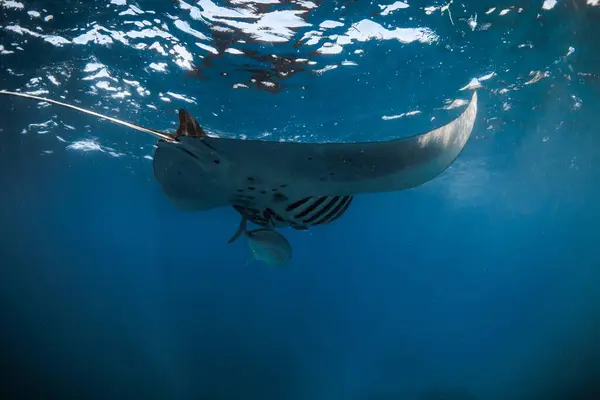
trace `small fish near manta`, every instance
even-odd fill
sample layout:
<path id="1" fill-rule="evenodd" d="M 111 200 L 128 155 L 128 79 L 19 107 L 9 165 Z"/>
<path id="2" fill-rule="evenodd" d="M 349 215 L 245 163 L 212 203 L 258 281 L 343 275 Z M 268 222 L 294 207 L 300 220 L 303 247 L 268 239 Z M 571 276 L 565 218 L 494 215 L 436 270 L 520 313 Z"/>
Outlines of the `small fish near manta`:
<path id="1" fill-rule="evenodd" d="M 416 187 L 434 178 L 450 166 L 462 151 L 472 132 L 477 112 L 477 92 L 473 93 L 470 103 L 460 116 L 443 126 L 426 133 L 381 142 L 306 143 L 220 138 L 207 135 L 194 118 L 183 109 L 179 109 L 179 127 L 174 134 L 148 128 L 54 100 L 28 94 L 0 90 L 0 94 L 22 97 L 58 105 L 114 122 L 159 138 L 153 161 L 155 178 L 166 195 L 178 209 L 193 211 L 202 211 L 231 205 L 245 218 L 263 227 L 272 229 L 287 227 L 306 230 L 311 226 L 333 222 L 345 213 L 356 194 L 396 191 Z"/>
<path id="2" fill-rule="evenodd" d="M 289 263 L 292 253 L 291 245 L 284 236 L 272 229 L 267 228 L 263 228 L 247 231 L 247 216 L 243 215 L 240 225 L 237 231 L 228 243 L 233 243 L 239 236 L 244 235 L 248 238 L 248 244 L 251 250 L 254 259 L 270 265 L 281 266 Z"/>

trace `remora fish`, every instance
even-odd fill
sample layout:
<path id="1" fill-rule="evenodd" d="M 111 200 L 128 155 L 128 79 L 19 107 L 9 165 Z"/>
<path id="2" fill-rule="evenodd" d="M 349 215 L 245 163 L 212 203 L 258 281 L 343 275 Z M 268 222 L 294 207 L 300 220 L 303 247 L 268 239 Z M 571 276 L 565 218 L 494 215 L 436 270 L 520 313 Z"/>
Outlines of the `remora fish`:
<path id="1" fill-rule="evenodd" d="M 263 262 L 269 265 L 280 266 L 287 264 L 291 260 L 292 252 L 291 246 L 285 237 L 279 233 L 271 229 L 263 228 L 256 229 L 251 231 L 247 231 L 247 217 L 244 216 L 237 231 L 228 243 L 233 243 L 239 236 L 243 235 L 247 237 L 249 246 L 251 250 L 253 259 Z"/>
<path id="2" fill-rule="evenodd" d="M 251 221 L 265 227 L 292 227 L 305 230 L 311 226 L 332 222 L 344 214 L 356 194 L 395 191 L 418 186 L 434 178 L 450 166 L 463 149 L 471 134 L 477 114 L 477 92 L 473 93 L 470 103 L 460 116 L 447 124 L 430 132 L 388 141 L 337 143 L 305 143 L 233 139 L 208 136 L 195 119 L 183 109 L 179 109 L 179 126 L 175 134 L 154 130 L 58 101 L 27 94 L 0 90 L 0 94 L 18 96 L 59 105 L 102 118 L 154 136 L 159 139 L 153 162 L 155 178 L 168 198 L 180 209 L 200 211 L 226 206 L 232 206 Z"/>

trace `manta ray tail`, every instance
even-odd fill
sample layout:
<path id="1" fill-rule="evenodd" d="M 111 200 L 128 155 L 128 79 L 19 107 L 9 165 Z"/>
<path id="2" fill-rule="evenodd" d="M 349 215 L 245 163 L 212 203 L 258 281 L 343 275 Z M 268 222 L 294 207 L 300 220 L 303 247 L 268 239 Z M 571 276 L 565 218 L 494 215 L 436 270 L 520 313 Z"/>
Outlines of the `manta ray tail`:
<path id="1" fill-rule="evenodd" d="M 125 121 L 115 118 L 97 113 L 96 112 L 58 101 L 24 93 L 13 92 L 2 90 L 0 90 L 0 94 L 14 96 L 36 100 L 46 102 L 68 108 L 104 119 L 142 132 L 147 133 L 165 141 L 172 142 L 176 141 L 173 135 L 168 133 L 148 128 Z M 181 110 L 180 112 L 180 123 L 181 121 Z"/>

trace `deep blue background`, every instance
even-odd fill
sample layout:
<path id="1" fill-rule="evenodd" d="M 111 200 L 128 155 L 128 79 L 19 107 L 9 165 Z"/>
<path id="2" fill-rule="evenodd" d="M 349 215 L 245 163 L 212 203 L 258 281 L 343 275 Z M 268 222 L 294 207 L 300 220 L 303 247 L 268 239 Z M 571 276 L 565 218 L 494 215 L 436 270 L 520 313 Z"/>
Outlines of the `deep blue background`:
<path id="1" fill-rule="evenodd" d="M 69 71 L 59 88 L 44 80 L 49 97 L 65 96 L 65 100 L 158 129 L 173 128 L 176 108 L 185 107 L 207 128 L 232 136 L 260 137 L 267 130 L 274 137 L 326 140 L 377 140 L 423 131 L 447 122 L 463 109 L 439 110 L 445 99 L 469 98 L 471 91 L 458 91 L 472 79 L 494 71 L 498 75 L 482 84 L 478 117 L 471 141 L 454 165 L 435 180 L 410 191 L 359 196 L 345 217 L 332 225 L 305 232 L 285 231 L 295 251 L 291 266 L 282 270 L 246 263 L 248 252 L 244 244 L 226 245 L 239 221 L 232 209 L 187 214 L 172 207 L 153 179 L 150 161 L 142 157 L 152 152 L 153 140 L 138 133 L 54 107 L 38 108 L 35 102 L 1 97 L 0 102 L 0 348 L 2 390 L 13 398 L 107 398 L 244 399 L 447 399 L 435 396 L 456 387 L 482 399 L 597 399 L 600 362 L 600 276 L 599 93 L 600 8 L 564 0 L 551 10 L 542 10 L 540 1 L 522 1 L 523 12 L 498 16 L 499 9 L 520 4 L 480 0 L 451 5 L 454 26 L 446 13 L 426 15 L 418 1 L 388 17 L 372 16 L 377 4 L 349 2 L 345 25 L 366 18 L 400 27 L 428 26 L 441 37 L 432 45 L 375 40 L 346 46 L 343 55 L 314 56 L 321 67 L 351 58 L 360 65 L 314 74 L 307 72 L 291 77 L 282 93 L 230 89 L 238 56 L 220 59 L 205 81 L 189 77 L 172 62 L 166 75 L 145 68 L 159 55 L 117 44 L 56 47 L 39 39 L 4 29 L 9 24 L 74 38 L 92 21 L 128 31 L 121 21 L 149 18 L 117 16 L 125 7 L 73 3 L 29 2 L 24 10 L 0 9 L 0 43 L 8 50 L 19 44 L 24 50 L 0 56 L 0 88 L 21 90 L 30 78 Z M 124 101 L 89 92 L 82 70 L 89 61 L 103 62 L 115 78 L 137 79 L 153 93 L 148 98 L 132 97 L 141 107 L 139 111 Z M 137 5 L 169 23 L 166 12 L 188 21 L 195 29 L 210 32 L 172 2 L 142 1 Z M 55 135 L 71 142 L 92 137 L 125 156 L 70 150 Z M 339 2 L 330 2 L 310 14 L 309 23 L 340 19 Z M 160 102 L 156 93 L 169 91 L 195 97 L 197 104 Z M 43 135 L 23 128 L 54 118 L 76 128 L 52 127 Z M 46 8 L 55 18 L 45 24 L 28 16 L 26 10 Z M 478 23 L 491 22 L 490 29 L 472 31 L 463 19 L 478 13 Z M 204 54 L 185 33 L 170 29 L 195 55 Z M 384 122 L 380 117 L 416 109 L 423 111 L 417 116 Z M 548 71 L 547 77 L 529 86 L 530 71 Z M 264 45 L 262 52 L 279 51 L 280 47 Z M 218 74 L 219 68 L 234 71 L 226 78 Z M 571 45 L 576 52 L 564 58 Z"/>

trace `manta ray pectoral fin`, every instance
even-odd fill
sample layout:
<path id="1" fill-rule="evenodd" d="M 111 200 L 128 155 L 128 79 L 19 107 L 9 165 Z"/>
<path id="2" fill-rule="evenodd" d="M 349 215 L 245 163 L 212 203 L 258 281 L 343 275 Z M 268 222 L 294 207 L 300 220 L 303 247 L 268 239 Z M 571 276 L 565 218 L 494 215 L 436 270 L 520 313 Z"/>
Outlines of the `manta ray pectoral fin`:
<path id="1" fill-rule="evenodd" d="M 79 107 L 58 101 L 37 96 L 29 94 L 0 90 L 0 94 L 25 98 L 49 103 L 68 108 L 103 119 L 152 135 L 157 138 L 170 142 L 176 142 L 174 135 L 164 132 L 138 125 L 122 120 L 101 114 Z"/>
<path id="2" fill-rule="evenodd" d="M 471 135 L 477 114 L 477 93 L 474 92 L 470 103 L 459 117 L 440 127 L 429 132 L 387 141 L 338 143 L 306 143 L 235 139 L 212 137 L 179 137 L 179 144 L 160 142 L 155 157 L 155 176 L 162 185 L 165 192 L 179 207 L 191 210 L 204 210 L 237 204 L 241 195 L 259 209 L 272 208 L 276 210 L 302 198 L 320 196 L 352 196 L 356 194 L 395 191 L 416 187 L 434 178 L 450 166 L 463 149 Z"/>
<path id="3" fill-rule="evenodd" d="M 323 143 L 307 143 L 233 139 L 206 137 L 206 144 L 223 158 L 229 160 L 231 180 L 226 183 L 238 189 L 247 189 L 247 177 L 252 177 L 255 183 L 253 193 L 278 191 L 278 198 L 286 198 L 293 201 L 307 197 L 322 196 L 350 196 L 362 193 L 371 193 L 403 190 L 421 185 L 434 178 L 450 166 L 462 151 L 471 135 L 477 114 L 477 93 L 473 92 L 471 102 L 459 116 L 445 125 L 426 133 L 385 141 L 371 142 Z"/>
<path id="4" fill-rule="evenodd" d="M 179 126 L 176 132 L 176 137 L 184 136 L 193 137 L 206 137 L 207 135 L 194 118 L 187 112 L 183 109 L 179 109 Z"/>

